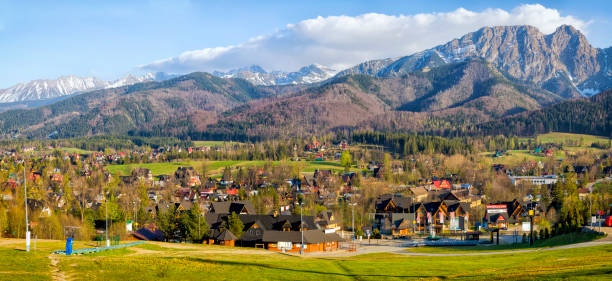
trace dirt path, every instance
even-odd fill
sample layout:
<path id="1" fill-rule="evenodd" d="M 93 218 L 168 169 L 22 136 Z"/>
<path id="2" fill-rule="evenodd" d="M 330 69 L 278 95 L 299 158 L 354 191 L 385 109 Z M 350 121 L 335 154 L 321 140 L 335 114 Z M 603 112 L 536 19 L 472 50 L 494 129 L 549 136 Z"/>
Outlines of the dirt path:
<path id="1" fill-rule="evenodd" d="M 60 258 L 55 255 L 51 254 L 50 256 L 49 254 L 51 273 L 52 280 L 63 281 L 70 280 L 66 274 L 60 270 L 58 265 L 59 263 L 59 259 Z"/>

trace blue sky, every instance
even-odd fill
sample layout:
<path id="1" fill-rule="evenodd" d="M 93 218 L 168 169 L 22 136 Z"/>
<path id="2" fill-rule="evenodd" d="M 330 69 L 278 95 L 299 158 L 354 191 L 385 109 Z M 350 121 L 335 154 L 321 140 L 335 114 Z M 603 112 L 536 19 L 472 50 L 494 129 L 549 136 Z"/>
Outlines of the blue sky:
<path id="1" fill-rule="evenodd" d="M 130 72 L 147 71 L 187 72 L 195 70 L 227 69 L 257 63 L 268 69 L 296 70 L 299 66 L 311 63 L 319 63 L 339 68 L 367 59 L 405 55 L 443 42 L 475 29 L 478 22 L 498 24 L 485 9 L 500 9 L 508 13 L 508 19 L 500 23 L 521 23 L 523 13 L 517 12 L 522 2 L 500 1 L 245 1 L 0 1 L 0 89 L 17 83 L 35 79 L 52 79 L 62 75 L 95 76 L 105 79 L 115 79 Z M 610 33 L 612 8 L 610 1 L 539 1 L 540 9 L 552 13 L 546 22 L 531 23 L 545 30 L 560 22 L 576 22 L 592 44 L 597 47 L 612 46 Z M 411 16 L 423 13 L 434 18 L 424 31 L 432 37 L 408 31 L 418 18 L 406 19 L 400 15 Z M 460 28 L 455 28 L 448 20 L 458 14 L 472 18 Z M 361 33 L 360 25 L 369 25 L 370 33 Z M 402 48 L 388 48 L 383 46 L 403 43 Z M 404 41 L 394 41 L 398 34 L 404 36 Z M 347 23 L 356 25 L 351 29 L 340 25 Z M 445 19 L 434 19 L 444 12 Z M 396 29 L 396 25 L 404 25 L 403 30 Z M 539 19 L 531 14 L 531 22 Z M 376 37 L 385 32 L 390 36 Z M 372 17 L 362 15 L 376 13 Z M 457 11 L 461 7 L 467 11 Z"/>

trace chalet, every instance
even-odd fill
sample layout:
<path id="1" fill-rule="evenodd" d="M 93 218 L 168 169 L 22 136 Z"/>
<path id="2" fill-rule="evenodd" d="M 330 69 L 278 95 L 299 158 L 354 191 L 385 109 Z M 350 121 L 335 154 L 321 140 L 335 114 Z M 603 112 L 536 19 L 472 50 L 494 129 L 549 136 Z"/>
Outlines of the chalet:
<path id="1" fill-rule="evenodd" d="M 275 251 L 299 251 L 301 245 L 302 231 L 304 235 L 304 251 L 308 252 L 313 251 L 325 251 L 337 249 L 338 243 L 342 239 L 334 233 L 327 233 L 316 224 L 314 216 L 286 215 L 269 215 L 239 214 L 238 216 L 244 225 L 243 234 L 234 240 L 237 245 L 249 247 L 260 247 Z M 218 237 L 227 230 L 228 218 L 230 215 L 226 213 L 222 214 L 213 212 L 209 212 L 205 217 L 211 229 L 211 237 L 216 237 L 208 243 L 222 244 L 222 240 Z"/>
<path id="2" fill-rule="evenodd" d="M 335 233 L 325 233 L 319 230 L 306 230 L 302 233 L 298 231 L 266 231 L 263 236 L 262 240 L 266 245 L 266 249 L 274 251 L 299 252 L 303 242 L 303 252 L 332 251 L 338 249 L 338 243 L 343 239 Z"/>
<path id="3" fill-rule="evenodd" d="M 374 216 L 373 228 L 378 228 L 383 235 L 403 236 L 409 235 L 417 231 L 427 231 L 431 229 L 438 231 L 455 230 L 466 230 L 468 226 L 470 206 L 468 203 L 460 201 L 456 195 L 448 190 L 441 189 L 427 192 L 427 197 L 421 201 L 410 202 L 410 200 L 399 195 L 383 195 L 378 198 L 376 202 L 376 213 Z"/>
<path id="4" fill-rule="evenodd" d="M 418 187 L 416 187 L 410 188 L 413 198 L 415 202 L 422 202 L 426 199 L 428 195 L 428 191 L 426 187 L 420 186 Z"/>
<path id="5" fill-rule="evenodd" d="M 405 213 L 410 211 L 411 203 L 409 199 L 404 197 L 399 194 L 386 194 L 378 197 L 375 204 L 376 213 Z"/>
<path id="6" fill-rule="evenodd" d="M 486 205 L 486 213 L 484 219 L 484 221 L 488 223 L 489 227 L 498 228 L 507 228 L 511 224 L 518 223 L 520 220 L 525 210 L 523 206 L 516 199 L 509 202 L 499 202 Z"/>
<path id="7" fill-rule="evenodd" d="M 328 230 L 332 230 L 336 231 L 340 230 L 340 223 L 335 217 L 331 211 L 321 211 L 315 218 L 315 222 L 319 227 L 320 228 Z"/>
<path id="8" fill-rule="evenodd" d="M 234 213 L 242 215 L 254 215 L 256 212 L 250 201 L 246 200 L 247 201 L 233 201 L 215 202 L 211 202 L 211 204 L 209 212 L 219 214 L 229 214 Z"/>
<path id="9" fill-rule="evenodd" d="M 235 241 L 239 239 L 230 231 L 226 229 L 225 229 L 219 233 L 215 238 L 215 239 L 216 244 L 227 246 L 233 246 L 235 245 Z"/>
<path id="10" fill-rule="evenodd" d="M 181 186 L 188 187 L 198 186 L 201 185 L 201 181 L 197 173 L 193 167 L 180 167 L 174 172 L 174 177 L 176 180 Z"/>
<path id="11" fill-rule="evenodd" d="M 126 178 L 124 178 L 124 182 L 133 184 L 142 183 L 151 184 L 153 181 L 153 177 L 152 173 L 149 169 L 143 168 L 134 168 L 130 176 Z"/>

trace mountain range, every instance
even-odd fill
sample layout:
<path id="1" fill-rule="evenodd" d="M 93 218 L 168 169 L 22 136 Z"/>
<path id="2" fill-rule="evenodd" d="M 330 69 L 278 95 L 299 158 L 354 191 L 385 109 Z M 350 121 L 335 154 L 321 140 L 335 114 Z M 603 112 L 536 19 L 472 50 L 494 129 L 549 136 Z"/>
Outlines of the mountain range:
<path id="1" fill-rule="evenodd" d="M 18 84 L 5 89 L 0 89 L 0 104 L 10 103 L 27 104 L 27 102 L 46 100 L 51 100 L 79 93 L 100 89 L 120 87 L 148 81 L 158 81 L 167 79 L 177 76 L 163 73 L 147 73 L 141 76 L 134 76 L 129 74 L 119 79 L 112 81 L 106 81 L 93 77 L 63 76 L 56 79 L 49 80 L 41 79 Z"/>
<path id="2" fill-rule="evenodd" d="M 317 64 L 314 64 L 300 68 L 297 72 L 286 72 L 280 71 L 266 72 L 262 67 L 255 65 L 248 67 L 231 70 L 227 72 L 220 72 L 216 71 L 212 73 L 218 77 L 227 78 L 242 78 L 256 85 L 262 85 L 267 86 L 276 85 L 299 84 L 307 84 L 319 82 L 326 80 L 334 76 L 337 72 L 336 70 Z"/>
<path id="3" fill-rule="evenodd" d="M 598 49 L 591 46 L 585 36 L 572 26 L 564 25 L 557 28 L 555 32 L 547 35 L 540 32 L 537 28 L 530 26 L 509 26 L 485 27 L 442 45 L 411 55 L 399 58 L 369 61 L 339 72 L 337 76 L 352 74 L 364 74 L 383 77 L 395 76 L 416 71 L 426 71 L 435 67 L 476 57 L 484 59 L 513 78 L 533 83 L 544 89 L 569 97 L 575 97 L 579 93 L 589 96 L 612 87 L 612 48 Z"/>
<path id="4" fill-rule="evenodd" d="M 68 137 L 105 134 L 124 134 L 150 136 L 172 136 L 195 139 L 216 138 L 243 140 L 326 133 L 341 130 L 361 129 L 403 132 L 421 132 L 458 135 L 465 133 L 498 133 L 506 120 L 515 120 L 519 132 L 529 133 L 514 119 L 539 113 L 563 103 L 574 109 L 573 104 L 584 102 L 583 94 L 593 94 L 612 87 L 608 49 L 593 48 L 582 34 L 571 26 L 561 26 L 554 33 L 546 35 L 529 26 L 510 26 L 506 27 L 486 27 L 428 50 L 400 58 L 368 61 L 339 72 L 313 65 L 292 73 L 268 72 L 256 66 L 223 73 L 217 72 L 213 74 L 198 72 L 161 81 L 150 81 L 112 88 L 108 86 L 33 109 L 8 111 L 0 114 L 0 135 L 7 137 Z M 594 129 L 609 121 L 587 114 L 582 117 L 576 112 L 570 116 L 581 119 L 592 118 Z M 559 118 L 544 114 L 547 122 Z M 574 130 L 571 125 L 563 130 Z M 557 110 L 549 114 L 564 112 Z"/>

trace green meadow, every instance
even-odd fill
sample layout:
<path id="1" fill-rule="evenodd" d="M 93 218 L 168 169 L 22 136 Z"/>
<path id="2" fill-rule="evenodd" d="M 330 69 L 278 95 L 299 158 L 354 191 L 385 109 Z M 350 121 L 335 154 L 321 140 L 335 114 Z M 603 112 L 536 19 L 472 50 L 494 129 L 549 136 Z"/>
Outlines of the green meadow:
<path id="1" fill-rule="evenodd" d="M 122 175 L 129 175 L 131 170 L 137 167 L 146 168 L 151 170 L 154 176 L 167 174 L 166 175 L 172 174 L 180 167 L 193 167 L 197 168 L 201 166 L 202 161 L 180 161 L 176 162 L 154 163 L 115 165 L 109 165 L 105 167 L 110 173 Z M 208 171 L 213 175 L 220 175 L 225 167 L 233 167 L 231 168 L 244 167 L 263 166 L 267 163 L 277 166 L 281 164 L 281 161 L 257 161 L 206 161 Z M 330 161 L 296 161 L 298 162 L 287 161 L 285 164 L 299 166 L 301 172 L 307 173 L 311 173 L 318 169 L 323 170 L 343 171 L 345 169 L 338 162 Z M 351 171 L 358 171 L 358 169 L 352 168 Z"/>
<path id="2" fill-rule="evenodd" d="M 94 255 L 66 256 L 52 255 L 50 251 L 62 248 L 62 242 L 56 241 L 39 242 L 37 252 L 23 252 L 23 240 L 8 240 L 12 243 L 0 243 L 0 280 L 235 280 L 434 280 L 449 279 L 472 280 L 532 280 L 536 279 L 551 280 L 563 279 L 580 280 L 607 280 L 612 272 L 612 245 L 525 253 L 500 254 L 487 256 L 410 256 L 393 253 L 380 253 L 341 258 L 287 255 L 258 249 L 186 244 L 152 243 Z"/>

